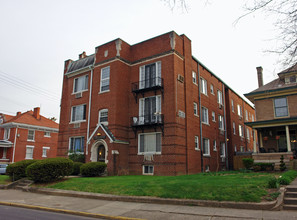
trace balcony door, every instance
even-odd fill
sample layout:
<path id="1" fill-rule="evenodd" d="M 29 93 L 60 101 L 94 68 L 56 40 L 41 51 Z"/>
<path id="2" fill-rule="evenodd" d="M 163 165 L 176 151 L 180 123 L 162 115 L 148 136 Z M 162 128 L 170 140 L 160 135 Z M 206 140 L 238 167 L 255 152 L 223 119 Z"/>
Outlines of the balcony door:
<path id="1" fill-rule="evenodd" d="M 143 66 L 140 67 L 139 84 L 139 89 L 143 89 L 155 87 L 157 85 L 161 85 L 161 62 L 157 62 L 155 63 Z"/>
<path id="2" fill-rule="evenodd" d="M 151 96 L 153 97 L 149 97 L 140 99 L 139 106 L 139 122 L 142 124 L 148 124 L 155 123 L 159 120 L 161 119 L 161 96 Z"/>

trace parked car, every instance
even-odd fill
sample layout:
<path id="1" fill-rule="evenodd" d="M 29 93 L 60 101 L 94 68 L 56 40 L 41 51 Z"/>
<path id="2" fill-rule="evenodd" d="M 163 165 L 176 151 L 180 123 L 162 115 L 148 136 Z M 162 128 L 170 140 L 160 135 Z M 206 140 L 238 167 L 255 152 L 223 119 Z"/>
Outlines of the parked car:
<path id="1" fill-rule="evenodd" d="M 3 175 L 1 174 L 6 174 L 6 169 L 8 165 L 6 164 L 0 164 L 0 174 Z"/>

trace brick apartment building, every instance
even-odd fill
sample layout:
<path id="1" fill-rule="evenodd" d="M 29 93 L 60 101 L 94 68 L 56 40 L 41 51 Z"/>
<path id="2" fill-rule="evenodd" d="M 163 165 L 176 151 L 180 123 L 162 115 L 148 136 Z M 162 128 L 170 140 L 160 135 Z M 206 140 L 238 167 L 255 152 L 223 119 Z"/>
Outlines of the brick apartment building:
<path id="1" fill-rule="evenodd" d="M 40 115 L 40 108 L 36 107 L 33 111 L 28 111 L 23 113 L 19 112 L 14 116 L 4 114 L 0 114 L 0 163 L 12 163 L 23 160 L 28 159 L 42 159 L 56 157 L 57 152 L 58 134 L 58 129 L 59 125 L 55 122 Z"/>
<path id="2" fill-rule="evenodd" d="M 74 151 L 85 154 L 86 162 L 95 161 L 106 161 L 109 175 L 136 174 L 165 175 L 175 175 L 196 173 L 204 171 L 214 171 L 233 168 L 233 156 L 236 151 L 251 151 L 253 147 L 252 130 L 244 125 L 244 122 L 254 120 L 254 109 L 219 78 L 192 55 L 191 42 L 185 35 L 178 35 L 174 32 L 170 32 L 131 46 L 119 38 L 95 48 L 95 54 L 87 56 L 85 52 L 79 55 L 79 60 L 74 61 L 70 60 L 65 60 L 57 156 L 66 156 Z"/>

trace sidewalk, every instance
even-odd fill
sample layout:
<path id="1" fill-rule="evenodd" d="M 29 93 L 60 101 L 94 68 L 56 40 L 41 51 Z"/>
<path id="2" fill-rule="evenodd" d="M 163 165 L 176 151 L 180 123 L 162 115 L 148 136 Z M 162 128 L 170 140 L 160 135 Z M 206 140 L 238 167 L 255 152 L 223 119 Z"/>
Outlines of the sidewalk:
<path id="1" fill-rule="evenodd" d="M 130 202 L 110 201 L 94 199 L 63 196 L 56 196 L 29 192 L 25 192 L 18 190 L 0 190 L 0 205 L 8 205 L 59 212 L 71 214 L 110 219 L 153 219 L 218 219 L 287 219 L 297 219 L 297 212 L 291 211 L 269 211 L 257 210 L 237 209 L 219 208 L 195 206 L 169 205 L 163 204 L 155 204 L 135 202 Z"/>

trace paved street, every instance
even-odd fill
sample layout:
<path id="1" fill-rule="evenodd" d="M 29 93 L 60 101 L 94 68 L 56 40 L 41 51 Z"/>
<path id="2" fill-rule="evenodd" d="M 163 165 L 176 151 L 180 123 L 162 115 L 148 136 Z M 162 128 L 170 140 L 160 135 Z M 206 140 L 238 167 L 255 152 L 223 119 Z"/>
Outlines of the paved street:
<path id="1" fill-rule="evenodd" d="M 25 192 L 17 190 L 0 190 L 0 201 L 7 203 L 14 203 L 45 207 L 62 210 L 69 210 L 75 212 L 84 212 L 102 215 L 113 216 L 120 216 L 129 218 L 154 219 L 224 219 L 265 219 L 269 220 L 276 219 L 297 219 L 297 211 L 269 211 L 255 210 L 233 209 L 219 208 L 205 207 L 191 206 L 171 205 L 157 204 L 141 203 L 127 202 L 111 201 L 92 199 L 68 197 L 56 196 L 33 193 Z"/>

